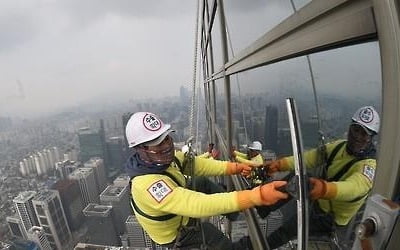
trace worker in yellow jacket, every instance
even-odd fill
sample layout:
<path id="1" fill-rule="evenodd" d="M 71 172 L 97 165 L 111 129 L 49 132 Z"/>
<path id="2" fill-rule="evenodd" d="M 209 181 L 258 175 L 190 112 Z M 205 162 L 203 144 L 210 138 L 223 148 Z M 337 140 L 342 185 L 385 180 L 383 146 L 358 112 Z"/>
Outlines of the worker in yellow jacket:
<path id="1" fill-rule="evenodd" d="M 262 149 L 262 143 L 258 141 L 253 141 L 247 148 L 247 153 L 243 153 L 239 151 L 233 149 L 232 156 L 237 162 L 244 163 L 253 167 L 258 167 L 264 164 L 264 159 L 261 153 Z"/>
<path id="2" fill-rule="evenodd" d="M 347 140 L 340 140 L 326 144 L 327 163 L 326 161 L 327 175 L 325 179 L 319 178 L 310 178 L 311 187 L 310 198 L 316 201 L 310 212 L 310 236 L 315 233 L 328 232 L 345 227 L 355 215 L 365 201 L 372 187 L 376 166 L 375 155 L 376 151 L 373 141 L 373 137 L 378 134 L 380 122 L 379 116 L 375 109 L 371 106 L 366 106 L 359 109 L 353 116 L 349 127 Z M 271 248 L 277 248 L 291 239 L 297 234 L 297 227 L 293 225 L 293 219 L 285 218 L 288 222 L 269 236 L 267 240 Z M 269 169 L 269 174 L 279 171 L 289 171 L 294 169 L 294 162 L 293 157 L 286 157 L 279 160 L 267 162 L 266 165 Z M 319 152 L 315 149 L 305 152 L 304 159 L 305 166 L 309 168 L 316 167 Z"/>
<path id="3" fill-rule="evenodd" d="M 218 151 L 215 147 L 214 149 L 214 143 L 209 143 L 207 151 L 200 155 L 198 155 L 198 157 L 205 158 L 218 159 L 219 157 L 219 149 Z"/>
<path id="4" fill-rule="evenodd" d="M 186 175 L 190 175 L 190 170 L 184 164 L 184 152 L 174 151 L 173 138 L 169 135 L 172 131 L 170 124 L 165 124 L 154 114 L 147 112 L 138 112 L 131 116 L 126 126 L 126 137 L 132 152 L 127 164 L 126 168 L 131 177 L 131 204 L 137 220 L 154 242 L 166 247 L 177 247 L 181 249 L 198 248 L 205 244 L 213 249 L 248 249 L 248 243 L 239 242 L 233 243 L 221 232 L 209 222 L 201 222 L 202 231 L 194 226 L 200 224 L 194 219 L 235 212 L 261 205 L 270 205 L 287 198 L 287 194 L 276 190 L 276 188 L 286 185 L 286 181 L 277 181 L 248 190 L 219 193 L 214 193 L 206 183 L 196 181 L 196 191 L 186 188 Z M 250 174 L 251 167 L 245 164 L 194 157 L 194 175 L 199 176 L 211 176 L 240 174 L 245 175 Z M 208 180 L 206 177 L 200 180 Z"/>

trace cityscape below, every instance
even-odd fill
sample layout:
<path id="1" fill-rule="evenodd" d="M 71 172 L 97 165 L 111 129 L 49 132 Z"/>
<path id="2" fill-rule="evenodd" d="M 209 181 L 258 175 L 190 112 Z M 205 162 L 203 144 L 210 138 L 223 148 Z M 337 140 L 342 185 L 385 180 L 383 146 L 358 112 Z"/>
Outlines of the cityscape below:
<path id="1" fill-rule="evenodd" d="M 163 120 L 169 122 L 176 131 L 172 134 L 176 147 L 179 151 L 189 136 L 189 92 L 182 86 L 180 96 L 173 100 L 167 99 L 157 103 L 130 103 L 130 106 L 101 112 L 67 112 L 39 120 L 16 120 L 0 117 L 0 140 L 1 154 L 0 163 L 1 185 L 0 240 L 4 249 L 108 249 L 104 246 L 132 249 L 163 249 L 152 241 L 137 222 L 130 207 L 129 177 L 124 172 L 124 164 L 130 153 L 124 135 L 124 128 L 131 114 L 137 111 L 148 111 L 160 114 Z M 271 158 L 291 154 L 290 139 L 286 117 L 282 116 L 280 106 L 266 101 L 266 97 L 261 96 L 247 96 L 243 101 L 247 103 L 244 115 L 237 105 L 233 108 L 234 145 L 239 148 L 253 140 L 262 141 L 264 157 Z M 344 121 L 326 129 L 327 138 L 343 136 L 347 122 L 348 110 L 337 108 L 346 105 L 338 99 L 327 106 L 328 119 Z M 306 148 L 314 147 L 318 143 L 317 120 L 311 115 L 302 118 L 303 139 Z M 268 216 L 267 220 L 259 221 L 266 235 L 281 224 L 281 215 L 278 211 Z M 230 235 L 233 241 L 248 233 L 245 219 L 239 220 L 231 223 Z M 205 119 L 198 127 L 196 150 L 201 154 L 208 142 Z M 209 218 L 222 229 L 228 228 L 223 217 Z M 302 104 L 300 99 L 301 109 L 312 115 L 311 107 Z M 218 119 L 223 126 L 225 117 L 219 114 Z M 328 111 L 330 106 L 335 107 L 335 112 Z"/>

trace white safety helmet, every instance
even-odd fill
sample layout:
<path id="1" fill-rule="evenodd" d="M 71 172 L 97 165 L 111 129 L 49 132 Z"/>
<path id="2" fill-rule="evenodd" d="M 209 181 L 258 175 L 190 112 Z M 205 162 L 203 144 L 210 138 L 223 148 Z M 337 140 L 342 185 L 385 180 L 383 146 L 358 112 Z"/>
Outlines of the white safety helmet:
<path id="1" fill-rule="evenodd" d="M 254 150 L 258 151 L 262 151 L 262 145 L 259 141 L 256 141 L 252 142 L 248 148 Z"/>
<path id="2" fill-rule="evenodd" d="M 170 129 L 171 125 L 169 124 L 164 124 L 157 116 L 152 113 L 146 112 L 137 112 L 131 116 L 127 123 L 126 128 L 126 137 L 130 148 L 131 148 L 143 143 L 148 143 L 145 145 L 152 146 L 157 145 L 162 142 L 169 133 L 174 131 Z"/>
<path id="3" fill-rule="evenodd" d="M 189 150 L 189 146 L 188 145 L 184 145 L 181 150 L 183 153 L 187 153 Z"/>
<path id="4" fill-rule="evenodd" d="M 366 131 L 370 135 L 374 133 L 378 135 L 380 124 L 380 118 L 376 110 L 371 106 L 366 106 L 362 107 L 356 111 L 352 118 L 353 123 L 361 125 Z M 370 132 L 372 131 L 373 133 Z"/>

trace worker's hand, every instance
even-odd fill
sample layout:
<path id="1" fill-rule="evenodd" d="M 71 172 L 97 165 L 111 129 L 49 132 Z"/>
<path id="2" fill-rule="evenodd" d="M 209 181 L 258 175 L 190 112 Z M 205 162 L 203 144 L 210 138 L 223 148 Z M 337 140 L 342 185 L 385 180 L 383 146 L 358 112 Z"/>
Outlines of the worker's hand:
<path id="1" fill-rule="evenodd" d="M 280 200 L 282 199 L 286 199 L 288 198 L 288 194 L 277 190 L 276 189 L 283 186 L 287 185 L 287 181 L 274 181 L 267 184 L 261 185 L 260 188 L 261 195 L 262 201 L 262 205 L 270 205 L 274 204 Z"/>
<path id="2" fill-rule="evenodd" d="M 331 199 L 335 197 L 336 197 L 337 192 L 337 188 L 336 184 L 332 182 L 328 182 L 322 179 L 321 179 L 310 177 L 309 179 L 312 189 L 311 187 L 310 195 L 311 199 L 315 200 L 318 199 Z"/>
<path id="3" fill-rule="evenodd" d="M 275 181 L 270 183 L 255 187 L 251 190 L 238 191 L 238 201 L 240 209 L 245 209 L 250 208 L 255 206 L 268 205 L 272 205 L 282 199 L 287 199 L 289 194 L 281 192 L 275 189 L 283 186 L 288 183 L 285 181 Z"/>
<path id="4" fill-rule="evenodd" d="M 266 167 L 268 172 L 268 175 L 271 175 L 275 173 L 275 172 L 288 170 L 289 167 L 286 159 L 285 158 L 281 158 L 283 159 L 272 161 L 267 161 L 264 163 L 264 167 Z"/>
<path id="5" fill-rule="evenodd" d="M 250 175 L 251 173 L 252 167 L 246 164 L 234 162 L 228 162 L 226 173 L 227 175 L 231 175 L 240 174 L 246 177 Z"/>
<path id="6" fill-rule="evenodd" d="M 220 151 L 216 149 L 212 149 L 211 154 L 212 158 L 214 159 L 218 159 L 219 155 L 220 155 Z"/>

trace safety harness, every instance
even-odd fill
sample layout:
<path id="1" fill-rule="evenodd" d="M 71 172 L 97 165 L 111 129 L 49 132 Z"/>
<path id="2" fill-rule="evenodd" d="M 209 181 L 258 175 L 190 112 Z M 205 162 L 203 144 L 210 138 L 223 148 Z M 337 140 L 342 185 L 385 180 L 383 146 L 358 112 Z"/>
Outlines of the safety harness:
<path id="1" fill-rule="evenodd" d="M 142 216 L 149 219 L 157 221 L 165 221 L 173 218 L 177 216 L 176 214 L 169 214 L 158 216 L 152 216 L 147 214 L 140 209 L 135 202 L 132 196 L 131 197 L 131 206 L 133 210 Z M 178 186 L 183 187 L 183 186 L 173 175 L 168 172 L 164 171 L 166 172 L 160 173 L 160 174 L 168 176 L 171 180 L 177 184 Z M 175 156 L 174 158 L 174 162 L 179 169 L 182 169 L 182 167 L 180 162 Z M 130 189 L 131 191 L 132 180 L 137 176 L 135 176 L 131 178 L 129 184 Z"/>
<path id="2" fill-rule="evenodd" d="M 357 157 L 353 159 L 346 163 L 342 169 L 332 177 L 331 177 L 326 180 L 330 182 L 335 181 L 339 181 L 355 163 L 366 159 L 375 159 L 375 157 L 373 156 L 366 156 L 362 157 Z M 344 141 L 336 145 L 329 157 L 325 166 L 326 168 L 326 172 L 336 156 L 339 151 L 346 143 L 346 141 Z M 365 192 L 367 193 L 361 195 L 350 201 L 350 202 L 354 202 L 358 201 L 362 199 L 368 195 L 370 191 Z"/>

